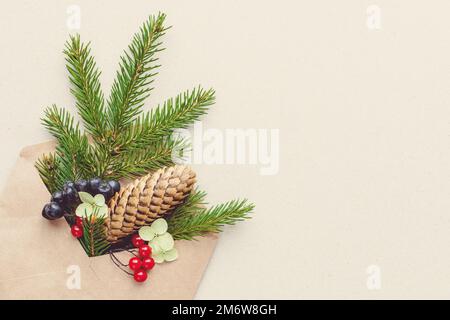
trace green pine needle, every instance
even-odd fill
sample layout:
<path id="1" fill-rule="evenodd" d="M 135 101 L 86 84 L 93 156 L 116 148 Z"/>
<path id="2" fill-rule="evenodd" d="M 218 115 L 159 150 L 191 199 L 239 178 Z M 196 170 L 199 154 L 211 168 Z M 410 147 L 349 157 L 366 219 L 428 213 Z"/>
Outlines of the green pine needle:
<path id="1" fill-rule="evenodd" d="M 207 195 L 207 193 L 198 189 L 193 190 L 181 206 L 179 206 L 175 209 L 170 218 L 170 224 L 176 224 L 178 220 L 188 219 L 186 218 L 196 214 L 201 211 L 206 207 L 207 203 L 205 199 Z"/>
<path id="2" fill-rule="evenodd" d="M 128 130 L 123 133 L 120 138 L 121 147 L 130 149 L 139 148 L 151 141 L 157 141 L 165 137 L 170 136 L 174 129 L 186 128 L 197 120 L 207 112 L 209 106 L 215 102 L 215 93 L 213 89 L 205 90 L 199 87 L 187 92 L 177 95 L 175 99 L 169 99 L 162 105 L 139 117 Z"/>
<path id="3" fill-rule="evenodd" d="M 75 124 L 73 117 L 64 109 L 60 109 L 54 105 L 46 109 L 45 116 L 42 120 L 43 124 L 52 135 L 57 139 L 58 143 L 54 161 L 58 163 L 57 169 L 54 174 L 51 182 L 47 179 L 47 188 L 52 192 L 59 190 L 66 181 L 89 177 L 91 174 L 93 167 L 91 148 L 86 135 L 82 134 L 78 124 Z"/>
<path id="4" fill-rule="evenodd" d="M 45 154 L 39 158 L 35 164 L 35 166 L 44 184 L 49 192 L 52 193 L 57 189 L 57 179 L 59 168 L 58 159 L 55 153 L 51 153 L 49 154 Z"/>
<path id="5" fill-rule="evenodd" d="M 47 130 L 59 141 L 66 137 L 70 137 L 74 139 L 81 137 L 81 133 L 79 125 L 74 122 L 74 119 L 66 109 L 59 108 L 55 105 L 51 106 L 53 107 L 48 107 L 44 112 L 45 117 L 41 119 L 42 123 Z"/>
<path id="6" fill-rule="evenodd" d="M 92 216 L 83 220 L 83 236 L 79 240 L 82 246 L 86 252 L 90 257 L 102 255 L 102 254 L 106 253 L 110 246 L 110 244 L 106 239 L 104 222 L 105 224 L 105 218 L 96 216 L 94 213 Z"/>
<path id="7" fill-rule="evenodd" d="M 104 140 L 106 133 L 106 119 L 104 113 L 104 99 L 99 80 L 100 72 L 97 68 L 94 59 L 90 54 L 90 44 L 85 45 L 80 42 L 80 35 L 70 36 L 70 40 L 66 44 L 66 49 L 63 51 L 66 56 L 66 66 L 69 73 L 69 79 L 72 84 L 71 92 L 76 99 L 76 105 L 79 113 L 84 122 L 85 129 L 95 137 Z"/>
<path id="8" fill-rule="evenodd" d="M 183 149 L 185 146 L 183 141 L 177 140 L 167 140 L 167 139 L 152 144 L 146 148 L 131 150 L 124 152 L 118 157 L 114 161 L 113 165 L 107 173 L 107 176 L 112 179 L 133 178 L 147 174 L 149 172 L 154 171 L 160 168 L 173 165 L 174 153 L 177 150 Z"/>
<path id="9" fill-rule="evenodd" d="M 194 240 L 194 237 L 203 236 L 209 233 L 217 233 L 222 232 L 224 225 L 233 225 L 236 223 L 250 218 L 248 215 L 253 211 L 254 205 L 246 200 L 235 200 L 214 206 L 208 209 L 203 208 L 205 193 L 194 192 L 187 200 L 185 204 L 177 208 L 169 222 L 169 228 L 168 232 L 177 240 L 183 239 L 186 240 Z"/>
<path id="10" fill-rule="evenodd" d="M 158 73 L 154 71 L 160 66 L 155 64 L 158 59 L 154 55 L 163 50 L 160 39 L 168 28 L 164 27 L 165 14 L 159 14 L 156 17 L 152 16 L 142 25 L 139 32 L 135 34 L 127 52 L 121 57 L 121 61 L 116 79 L 113 84 L 109 102 L 108 119 L 112 133 L 114 138 L 118 137 L 122 132 L 133 120 L 138 115 L 142 112 L 142 108 L 144 101 L 149 95 L 152 88 L 149 86 L 154 82 L 153 77 Z"/>

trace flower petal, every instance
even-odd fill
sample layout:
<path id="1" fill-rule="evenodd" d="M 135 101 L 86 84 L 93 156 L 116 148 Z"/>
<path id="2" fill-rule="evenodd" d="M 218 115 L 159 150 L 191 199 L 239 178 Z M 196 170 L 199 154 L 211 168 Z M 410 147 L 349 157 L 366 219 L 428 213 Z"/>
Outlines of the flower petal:
<path id="1" fill-rule="evenodd" d="M 159 218 L 152 223 L 151 227 L 152 227 L 156 234 L 161 235 L 165 233 L 168 229 L 168 225 L 166 220 L 162 218 Z"/>
<path id="2" fill-rule="evenodd" d="M 155 239 L 151 240 L 153 241 L 150 241 L 148 245 L 152 248 L 152 255 L 156 253 L 160 253 L 163 252 L 163 251 L 159 245 L 155 242 Z"/>
<path id="3" fill-rule="evenodd" d="M 97 217 L 101 217 L 103 218 L 108 216 L 108 208 L 104 203 L 104 205 L 100 207 L 96 207 L 95 210 L 95 214 L 96 212 Z"/>
<path id="4" fill-rule="evenodd" d="M 87 203 L 82 203 L 77 207 L 76 211 L 76 215 L 80 217 L 89 217 L 93 212 L 93 207 L 91 204 Z"/>
<path id="5" fill-rule="evenodd" d="M 164 254 L 163 252 L 158 252 L 160 253 L 156 253 L 152 254 L 152 257 L 156 263 L 163 263 L 165 259 Z"/>
<path id="6" fill-rule="evenodd" d="M 101 194 L 97 194 L 94 198 L 95 205 L 99 206 L 103 206 L 104 205 L 106 200 L 105 201 L 105 197 Z"/>
<path id="7" fill-rule="evenodd" d="M 167 251 L 173 248 L 174 246 L 174 240 L 172 236 L 168 233 L 164 233 L 163 235 L 160 235 L 156 237 L 153 241 L 155 243 L 164 251 Z"/>
<path id="8" fill-rule="evenodd" d="M 178 253 L 176 248 L 172 248 L 171 250 L 164 252 L 164 257 L 165 261 L 171 262 L 172 261 L 176 260 L 178 257 Z"/>
<path id="9" fill-rule="evenodd" d="M 146 241 L 152 241 L 155 236 L 155 234 L 152 228 L 148 226 L 144 226 L 139 229 L 138 233 L 141 238 Z"/>
<path id="10" fill-rule="evenodd" d="M 86 192 L 78 192 L 80 199 L 83 203 L 93 204 L 95 203 L 94 198 L 92 195 Z"/>

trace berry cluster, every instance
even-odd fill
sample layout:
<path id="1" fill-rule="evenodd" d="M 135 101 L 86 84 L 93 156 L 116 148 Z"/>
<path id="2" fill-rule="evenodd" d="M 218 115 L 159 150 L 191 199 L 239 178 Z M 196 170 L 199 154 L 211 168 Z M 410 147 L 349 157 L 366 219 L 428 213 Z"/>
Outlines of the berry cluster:
<path id="1" fill-rule="evenodd" d="M 128 266 L 134 273 L 134 280 L 137 282 L 143 282 L 147 280 L 147 272 L 153 268 L 155 264 L 154 260 L 151 256 L 152 252 L 152 248 L 144 242 L 144 241 L 138 234 L 134 234 L 131 240 L 134 246 L 138 248 L 139 256 L 132 257 L 129 261 Z"/>
<path id="2" fill-rule="evenodd" d="M 71 228 L 71 233 L 75 238 L 79 238 L 83 236 L 83 218 L 76 216 L 75 219 L 75 223 Z"/>
<path id="3" fill-rule="evenodd" d="M 120 191 L 120 183 L 114 180 L 108 181 L 104 181 L 97 177 L 88 180 L 79 180 L 75 182 L 69 181 L 64 184 L 62 191 L 57 191 L 52 194 L 51 202 L 45 205 L 42 212 L 42 216 L 47 219 L 52 220 L 61 218 L 65 212 L 71 212 L 80 202 L 78 192 L 87 192 L 93 195 L 101 194 L 105 197 L 106 201 L 109 201 L 115 193 Z"/>

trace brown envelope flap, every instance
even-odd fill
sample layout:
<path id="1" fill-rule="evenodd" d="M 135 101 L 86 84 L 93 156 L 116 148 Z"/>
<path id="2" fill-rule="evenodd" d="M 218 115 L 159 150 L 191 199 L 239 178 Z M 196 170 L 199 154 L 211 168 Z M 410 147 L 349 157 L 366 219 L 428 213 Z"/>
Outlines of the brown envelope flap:
<path id="1" fill-rule="evenodd" d="M 158 265 L 151 271 L 147 282 L 139 284 L 115 266 L 108 255 L 91 258 L 87 256 L 77 240 L 72 237 L 68 225 L 62 220 L 50 222 L 41 217 L 42 206 L 49 200 L 49 195 L 39 178 L 33 166 L 37 157 L 41 154 L 52 150 L 54 143 L 47 143 L 24 148 L 8 180 L 1 199 L 0 216 L 2 220 L 0 227 L 1 258 L 0 269 L 0 299 L 58 299 L 62 298 L 73 299 L 193 299 L 201 278 L 212 255 L 217 241 L 217 236 L 213 235 L 199 239 L 199 241 L 177 241 L 176 246 L 179 252 L 178 261 Z M 81 289 L 71 289 L 66 284 L 79 266 L 81 277 Z M 118 255 L 125 264 L 130 257 L 128 253 L 122 253 Z"/>

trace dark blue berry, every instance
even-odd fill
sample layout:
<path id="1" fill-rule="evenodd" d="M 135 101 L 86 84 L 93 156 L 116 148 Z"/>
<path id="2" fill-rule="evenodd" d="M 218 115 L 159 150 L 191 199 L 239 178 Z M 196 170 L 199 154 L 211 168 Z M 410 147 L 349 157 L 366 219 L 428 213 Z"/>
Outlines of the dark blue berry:
<path id="1" fill-rule="evenodd" d="M 89 185 L 88 181 L 87 181 L 83 179 L 77 181 L 76 180 L 75 187 L 78 192 L 88 192 L 89 186 Z"/>
<path id="2" fill-rule="evenodd" d="M 75 187 L 75 183 L 71 181 L 68 181 L 64 183 L 63 188 L 64 189 L 70 187 L 76 188 Z"/>
<path id="3" fill-rule="evenodd" d="M 51 203 L 46 204 L 43 209 L 42 214 L 43 217 L 49 220 L 55 220 L 60 218 L 63 216 L 64 212 L 60 205 L 58 203 L 54 202 L 49 202 Z"/>
<path id="4" fill-rule="evenodd" d="M 89 182 L 89 191 L 94 195 L 99 193 L 98 190 L 99 187 L 102 182 L 102 180 L 98 177 L 94 177 L 96 178 L 92 178 Z"/>
<path id="5" fill-rule="evenodd" d="M 76 205 L 79 200 L 78 191 L 74 188 L 76 187 L 66 187 L 65 189 L 64 187 L 63 193 L 64 203 L 70 207 Z"/>
<path id="6" fill-rule="evenodd" d="M 111 187 L 114 193 L 116 193 L 120 191 L 121 186 L 119 182 L 114 180 L 110 180 L 112 181 L 108 181 L 109 186 Z"/>
<path id="7" fill-rule="evenodd" d="M 51 201 L 54 202 L 58 203 L 61 206 L 63 206 L 64 202 L 64 199 L 63 192 L 59 191 L 57 191 L 52 194 Z"/>
<path id="8" fill-rule="evenodd" d="M 105 198 L 106 202 L 109 201 L 114 194 L 114 192 L 110 185 L 106 182 L 103 182 L 99 185 L 98 190 L 98 194 L 102 194 Z"/>

